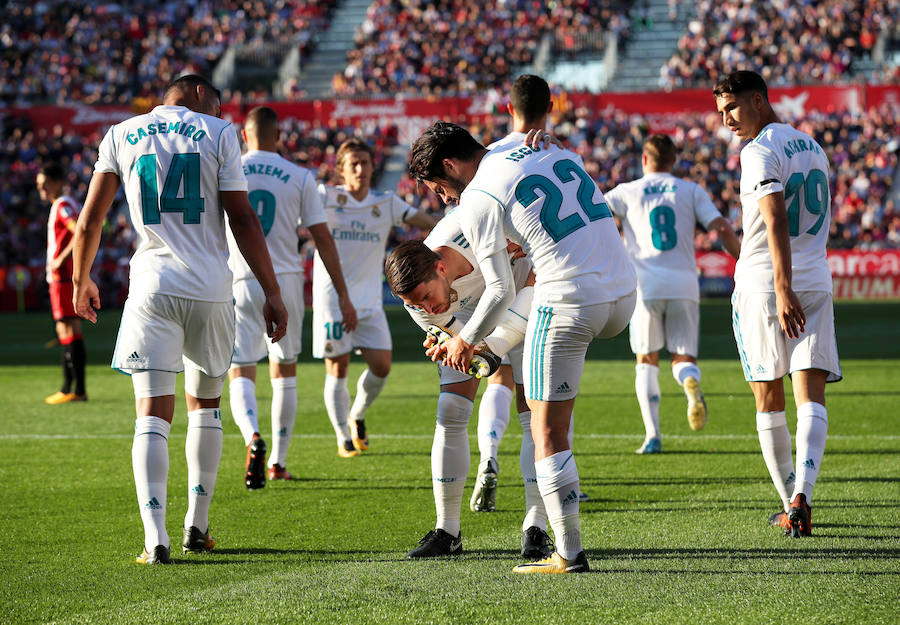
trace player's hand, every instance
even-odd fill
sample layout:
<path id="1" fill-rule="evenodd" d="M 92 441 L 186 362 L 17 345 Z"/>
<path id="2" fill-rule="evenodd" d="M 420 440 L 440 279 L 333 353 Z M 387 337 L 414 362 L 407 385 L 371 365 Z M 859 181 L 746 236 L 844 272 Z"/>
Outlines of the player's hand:
<path id="1" fill-rule="evenodd" d="M 526 255 L 522 247 L 519 245 L 507 239 L 507 244 L 506 249 L 508 253 L 513 260 L 524 258 Z"/>
<path id="2" fill-rule="evenodd" d="M 346 332 L 353 332 L 357 326 L 358 320 L 357 313 L 348 295 L 339 296 L 339 307 L 341 312 L 343 327 Z"/>
<path id="3" fill-rule="evenodd" d="M 73 297 L 73 303 L 75 311 L 78 316 L 96 324 L 97 317 L 96 310 L 101 309 L 99 290 L 96 284 L 89 278 L 75 286 Z"/>
<path id="4" fill-rule="evenodd" d="M 442 362 L 444 365 L 465 373 L 468 372 L 474 352 L 474 347 L 458 336 L 456 336 L 440 344 L 432 346 L 426 353 L 434 362 Z"/>
<path id="5" fill-rule="evenodd" d="M 263 313 L 265 321 L 267 334 L 274 343 L 284 337 L 286 333 L 288 314 L 280 294 L 267 296 L 263 309 Z"/>
<path id="6" fill-rule="evenodd" d="M 526 135 L 524 142 L 524 144 L 536 150 L 549 147 L 552 144 L 561 149 L 564 147 L 561 141 L 552 135 L 541 129 L 531 129 Z"/>
<path id="7" fill-rule="evenodd" d="M 53 271 L 58 271 L 61 267 L 67 258 L 61 256 L 53 259 L 50 263 L 50 269 Z"/>
<path id="8" fill-rule="evenodd" d="M 782 328 L 789 338 L 799 338 L 800 334 L 805 330 L 806 317 L 801 305 L 796 295 L 792 289 L 788 288 L 786 290 L 780 291 L 776 291 L 776 307 L 778 319 Z"/>

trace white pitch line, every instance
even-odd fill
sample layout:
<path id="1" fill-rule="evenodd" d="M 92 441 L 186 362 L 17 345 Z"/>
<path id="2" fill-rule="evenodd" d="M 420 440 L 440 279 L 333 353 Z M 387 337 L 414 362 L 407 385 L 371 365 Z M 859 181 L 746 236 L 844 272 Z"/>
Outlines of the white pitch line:
<path id="1" fill-rule="evenodd" d="M 0 434 L 0 440 L 89 440 L 112 439 L 133 439 L 133 434 L 118 433 L 104 434 L 37 434 L 24 433 L 20 434 Z M 757 435 L 729 434 L 705 435 L 682 435 L 675 434 L 664 436 L 666 440 L 742 440 L 757 440 Z M 829 435 L 828 440 L 900 440 L 900 435 Z M 635 440 L 642 439 L 640 434 L 603 434 L 589 433 L 576 435 L 578 439 L 612 439 Z M 432 440 L 434 435 L 400 434 L 382 434 L 370 434 L 373 438 L 388 440 L 395 439 Z M 301 439 L 332 439 L 334 434 L 293 434 L 292 438 Z M 224 437 L 237 438 L 241 437 L 240 433 L 226 433 Z M 469 434 L 470 438 L 475 438 L 475 434 Z"/>

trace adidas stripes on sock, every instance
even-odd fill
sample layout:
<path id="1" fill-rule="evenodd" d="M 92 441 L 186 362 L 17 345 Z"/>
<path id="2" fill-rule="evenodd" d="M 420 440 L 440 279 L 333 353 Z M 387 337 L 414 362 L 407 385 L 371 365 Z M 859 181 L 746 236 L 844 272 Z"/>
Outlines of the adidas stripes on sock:
<path id="1" fill-rule="evenodd" d="M 144 416 L 136 419 L 132 451 L 132 462 L 137 498 L 144 530 L 144 546 L 149 553 L 158 545 L 169 546 L 169 538 L 165 528 L 166 510 L 167 482 L 169 465 L 168 450 L 168 438 L 171 426 L 167 421 L 155 416 Z"/>
<path id="2" fill-rule="evenodd" d="M 496 459 L 500 442 L 509 423 L 510 415 L 510 407 L 513 397 L 513 392 L 502 384 L 488 384 L 481 398 L 478 412 L 477 437 L 480 456 L 480 461 L 484 462 L 491 458 Z"/>
<path id="3" fill-rule="evenodd" d="M 255 395 L 255 381 L 245 377 L 238 377 L 230 381 L 229 385 L 230 405 L 233 417 L 241 432 L 245 446 L 249 445 L 253 438 L 253 434 L 259 432 L 257 401 Z"/>
<path id="4" fill-rule="evenodd" d="M 756 412 L 758 435 L 763 456 L 773 482 L 783 502 L 784 510 L 788 510 L 790 501 L 789 497 L 794 488 L 795 477 L 790 433 L 786 421 L 784 410 L 771 412 Z"/>
<path id="5" fill-rule="evenodd" d="M 659 420 L 660 390 L 658 377 L 659 367 L 651 364 L 642 363 L 636 365 L 635 384 L 636 394 L 645 428 L 645 442 L 651 439 L 660 437 Z"/>
<path id="6" fill-rule="evenodd" d="M 812 502 L 812 491 L 819 473 L 825 450 L 828 424 L 827 411 L 824 405 L 814 402 L 809 402 L 797 407 L 796 458 L 796 480 L 791 499 L 802 492 L 805 496 L 808 503 Z"/>
<path id="7" fill-rule="evenodd" d="M 273 392 L 271 410 L 272 436 L 272 446 L 268 462 L 268 466 L 278 465 L 285 466 L 289 443 L 295 421 L 298 401 L 297 392 L 297 381 L 296 376 L 278 378 L 272 378 L 271 383 Z"/>
<path id="8" fill-rule="evenodd" d="M 579 478 L 572 450 L 564 450 L 535 462 L 538 485 L 555 538 L 557 552 L 564 558 L 568 560 L 574 559 L 582 550 L 579 515 Z"/>
<path id="9" fill-rule="evenodd" d="M 473 402 L 466 397 L 453 393 L 441 392 L 438 399 L 437 410 L 437 420 L 431 456 L 432 477 L 437 519 L 435 527 L 444 530 L 453 536 L 458 536 L 460 532 L 460 518 L 464 486 L 470 465 L 470 454 L 467 428 L 473 407 Z"/>
<path id="10" fill-rule="evenodd" d="M 326 374 L 324 386 L 324 401 L 327 412 L 337 437 L 338 444 L 342 445 L 351 439 L 348 425 L 348 415 L 350 404 L 350 398 L 347 383 L 347 378 L 338 378 Z"/>
<path id="11" fill-rule="evenodd" d="M 188 505 L 184 527 L 197 527 L 202 533 L 209 529 L 208 513 L 211 500 L 214 492 L 217 473 L 223 445 L 223 435 L 220 409 L 208 408 L 188 412 L 188 426 L 185 447 L 185 454 L 188 470 Z"/>
<path id="12" fill-rule="evenodd" d="M 535 445 L 532 437 L 530 424 L 531 418 L 531 411 L 525 411 L 518 414 L 523 431 L 522 441 L 520 451 L 520 466 L 525 492 L 525 515 L 522 526 L 523 532 L 530 527 L 535 526 L 545 531 L 547 526 L 547 513 L 538 487 L 535 469 L 535 463 L 534 459 Z"/>
<path id="13" fill-rule="evenodd" d="M 350 413 L 350 418 L 360 421 L 364 420 L 367 410 L 381 393 L 386 383 L 387 377 L 379 377 L 375 375 L 367 368 L 360 376 L 358 380 L 356 394 Z"/>

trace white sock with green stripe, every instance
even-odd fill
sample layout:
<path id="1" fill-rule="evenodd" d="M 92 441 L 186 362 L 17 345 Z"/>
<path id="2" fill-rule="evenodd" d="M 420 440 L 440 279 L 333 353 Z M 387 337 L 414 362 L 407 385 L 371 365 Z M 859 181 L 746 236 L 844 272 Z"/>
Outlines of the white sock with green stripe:
<path id="1" fill-rule="evenodd" d="M 259 432 L 257 408 L 257 401 L 255 395 L 255 381 L 245 377 L 237 377 L 229 382 L 230 405 L 234 421 L 238 426 L 245 441 L 245 445 L 249 445 L 253 438 L 254 433 Z"/>
<path id="2" fill-rule="evenodd" d="M 273 392 L 271 411 L 272 435 L 272 447 L 268 461 L 268 466 L 279 465 L 283 468 L 285 465 L 289 442 L 295 422 L 298 400 L 296 388 L 297 384 L 296 376 L 270 379 Z"/>
<path id="3" fill-rule="evenodd" d="M 350 418 L 362 422 L 365 418 L 367 410 L 381 393 L 386 383 L 387 376 L 383 377 L 376 376 L 371 370 L 367 368 L 358 379 L 355 399 L 350 410 Z"/>
<path id="4" fill-rule="evenodd" d="M 467 428 L 473 409 L 473 402 L 466 397 L 453 393 L 441 392 L 438 399 L 437 412 L 437 420 L 431 456 L 431 464 L 437 520 L 435 527 L 446 531 L 455 537 L 460 534 L 460 520 L 463 492 L 470 463 L 470 454 Z"/>
<path id="5" fill-rule="evenodd" d="M 348 415 L 350 407 L 350 397 L 346 377 L 338 378 L 326 374 L 324 386 L 324 401 L 326 409 L 336 435 L 339 447 L 351 439 L 348 423 Z"/>
<path id="6" fill-rule="evenodd" d="M 658 377 L 659 367 L 651 364 L 641 363 L 636 365 L 635 386 L 636 394 L 645 428 L 645 443 L 654 438 L 660 438 L 659 420 L 660 390 Z"/>
<path id="7" fill-rule="evenodd" d="M 783 410 L 770 412 L 756 412 L 758 436 L 765 462 L 777 491 L 782 499 L 784 510 L 788 511 L 790 496 L 794 489 L 795 475 L 790 433 L 786 421 L 785 412 Z"/>
<path id="8" fill-rule="evenodd" d="M 132 462 L 138 502 L 144 530 L 144 546 L 150 554 L 157 545 L 169 546 L 169 539 L 165 525 L 168 469 L 169 471 L 168 440 L 171 424 L 161 418 L 154 416 L 136 418 L 132 452 Z"/>
<path id="9" fill-rule="evenodd" d="M 807 502 L 811 504 L 812 498 L 812 493 L 822 462 L 826 445 L 828 424 L 827 411 L 824 405 L 814 402 L 807 402 L 797 408 L 796 455 L 796 480 L 791 500 L 801 493 L 805 494 Z"/>
<path id="10" fill-rule="evenodd" d="M 188 509 L 185 518 L 185 528 L 196 527 L 203 533 L 209 529 L 208 516 L 209 507 L 214 492 L 217 474 L 223 443 L 223 435 L 220 410 L 216 408 L 207 408 L 188 412 L 188 426 L 185 447 L 185 454 L 188 470 Z"/>
<path id="11" fill-rule="evenodd" d="M 523 431 L 522 441 L 520 451 L 520 468 L 523 480 L 525 492 L 525 506 L 526 512 L 522 526 L 523 532 L 534 525 L 545 531 L 547 526 L 547 513 L 538 486 L 536 477 L 534 456 L 535 448 L 530 428 L 531 411 L 525 411 L 518 414 Z"/>
<path id="12" fill-rule="evenodd" d="M 481 462 L 497 458 L 498 448 L 510 420 L 510 406 L 513 399 L 513 392 L 503 384 L 489 384 L 481 396 L 478 413 L 477 435 L 480 458 Z"/>
<path id="13" fill-rule="evenodd" d="M 564 450 L 535 462 L 538 485 L 555 538 L 557 552 L 565 559 L 572 561 L 582 550 L 579 515 L 579 478 L 572 450 Z"/>

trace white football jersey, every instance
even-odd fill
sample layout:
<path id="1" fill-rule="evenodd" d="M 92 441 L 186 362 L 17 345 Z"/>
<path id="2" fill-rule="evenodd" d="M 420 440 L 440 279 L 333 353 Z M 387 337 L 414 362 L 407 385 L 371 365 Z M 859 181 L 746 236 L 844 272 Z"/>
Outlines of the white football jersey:
<path id="1" fill-rule="evenodd" d="M 699 290 L 694 243 L 695 224 L 699 222 L 705 228 L 720 215 L 707 192 L 697 184 L 678 178 L 667 172 L 653 172 L 633 181 L 621 184 L 603 195 L 613 213 L 620 218 L 625 241 L 625 247 L 637 271 L 638 287 L 642 299 L 688 299 L 699 302 Z"/>
<path id="2" fill-rule="evenodd" d="M 775 192 L 784 192 L 790 239 L 792 270 L 792 290 L 797 291 L 832 291 L 832 280 L 826 256 L 826 248 L 831 216 L 831 197 L 829 187 L 829 161 L 823 150 L 812 137 L 786 124 L 772 123 L 742 149 L 740 190 L 743 214 L 742 218 L 743 236 L 740 255 L 735 272 L 735 292 L 774 292 L 773 268 L 767 241 L 767 228 L 758 206 L 759 199 Z"/>
<path id="3" fill-rule="evenodd" d="M 299 251 L 297 229 L 301 225 L 305 227 L 327 222 L 313 172 L 289 162 L 275 152 L 257 150 L 248 152 L 242 157 L 243 171 L 248 183 L 250 203 L 259 217 L 275 272 L 279 274 L 303 272 L 303 259 Z M 226 232 L 230 254 L 229 263 L 235 281 L 254 278 L 252 271 L 240 252 L 231 230 L 227 227 Z"/>
<path id="4" fill-rule="evenodd" d="M 475 176 L 460 196 L 460 227 L 479 261 L 506 247 L 508 238 L 521 246 L 533 264 L 536 276 L 535 301 L 544 304 L 569 307 L 613 301 L 635 289 L 636 278 L 610 211 L 600 191 L 581 165 L 577 154 L 556 147 L 533 149 L 522 144 L 520 137 L 514 134 L 500 142 L 482 159 Z"/>
<path id="5" fill-rule="evenodd" d="M 137 247 L 130 263 L 130 293 L 157 293 L 204 301 L 232 301 L 232 276 L 227 264 L 228 248 L 219 191 L 246 191 L 247 184 L 241 168 L 239 147 L 236 132 L 230 122 L 193 111 L 183 106 L 158 106 L 149 113 L 134 117 L 111 127 L 100 144 L 95 172 L 114 172 L 122 182 L 137 237 Z"/>
<path id="6" fill-rule="evenodd" d="M 353 304 L 358 312 L 382 308 L 382 278 L 384 266 L 385 249 L 390 231 L 417 213 L 417 209 L 405 203 L 393 192 L 371 192 L 361 201 L 357 201 L 343 186 L 331 187 L 319 185 L 319 193 L 323 200 L 326 217 L 340 257 L 342 271 Z M 317 251 L 314 259 L 313 282 L 313 307 L 324 306 L 339 314 L 338 298 L 330 277 Z"/>
<path id="7" fill-rule="evenodd" d="M 451 300 L 449 309 L 442 314 L 431 315 L 416 307 L 405 305 L 407 311 L 415 322 L 424 329 L 433 324 L 449 327 L 451 319 L 455 318 L 462 323 L 468 321 L 475 309 L 479 299 L 485 289 L 485 282 L 477 261 L 469 243 L 465 238 L 460 227 L 458 217 L 458 208 L 449 212 L 442 218 L 424 241 L 425 245 L 433 250 L 443 247 L 450 248 L 462 255 L 474 267 L 471 272 L 454 280 L 450 285 L 451 291 Z M 526 258 L 510 259 L 516 292 L 524 286 L 531 269 L 531 263 Z"/>

